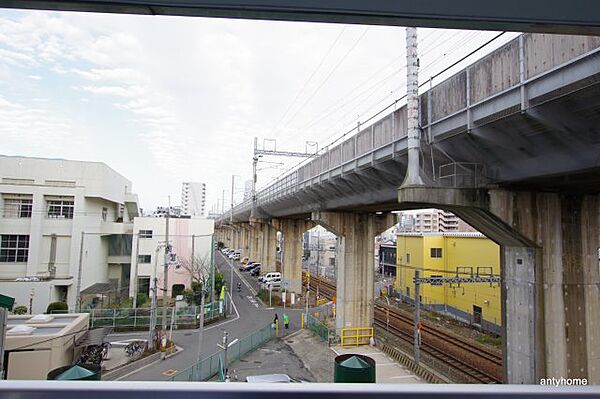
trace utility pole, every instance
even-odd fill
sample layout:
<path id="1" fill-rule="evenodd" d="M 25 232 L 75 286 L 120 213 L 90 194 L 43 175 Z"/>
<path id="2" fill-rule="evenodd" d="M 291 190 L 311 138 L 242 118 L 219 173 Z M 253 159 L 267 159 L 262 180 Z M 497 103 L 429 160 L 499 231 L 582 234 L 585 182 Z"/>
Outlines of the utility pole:
<path id="1" fill-rule="evenodd" d="M 233 217 L 234 199 L 234 183 L 235 175 L 232 175 L 231 190 L 231 200 L 230 219 L 230 223 L 233 223 Z"/>
<path id="2" fill-rule="evenodd" d="M 419 159 L 420 147 L 419 113 L 418 94 L 418 74 L 419 62 L 417 48 L 417 28 L 409 27 L 406 30 L 407 77 L 407 112 L 408 144 L 408 163 L 407 172 L 404 180 L 401 186 L 422 186 L 423 182 L 420 176 L 420 163 Z"/>
<path id="3" fill-rule="evenodd" d="M 211 310 L 212 312 L 213 308 L 215 300 L 214 295 L 215 297 L 215 275 L 214 254 L 214 235 L 215 234 L 211 235 L 211 260 L 210 258 L 211 266 Z"/>
<path id="4" fill-rule="evenodd" d="M 133 277 L 133 300 L 132 298 L 133 304 L 133 308 L 135 309 L 137 308 L 137 304 L 138 278 L 138 269 L 139 247 L 139 232 L 136 234 L 134 231 L 133 238 L 137 240 L 136 241 L 135 262 L 134 264 Z"/>
<path id="5" fill-rule="evenodd" d="M 5 341 L 7 322 L 7 309 L 3 307 L 0 307 L 0 380 L 5 379 L 5 370 L 4 359 L 5 345 Z"/>
<path id="6" fill-rule="evenodd" d="M 419 366 L 420 354 L 420 317 L 420 284 L 419 277 L 420 279 L 420 274 L 419 270 L 415 270 L 415 306 L 414 329 L 414 360 L 416 365 Z"/>
<path id="7" fill-rule="evenodd" d="M 205 299 L 206 278 L 202 278 L 202 286 L 200 292 L 201 297 L 200 312 L 200 318 L 199 333 L 198 344 L 197 361 L 198 365 L 202 359 L 202 347 L 204 327 L 204 321 Z M 199 377 L 198 375 L 198 380 L 200 380 Z M 211 307 L 212 310 L 212 304 Z"/>
<path id="8" fill-rule="evenodd" d="M 224 206 L 225 200 L 225 194 L 226 190 L 224 189 L 223 188 L 222 195 L 222 203 L 221 208 L 222 214 L 225 214 Z"/>
<path id="9" fill-rule="evenodd" d="M 228 362 L 227 360 L 228 340 L 228 335 L 227 331 L 224 331 L 223 341 L 224 355 L 224 362 L 223 362 L 225 378 L 225 382 L 229 382 Z"/>
<path id="10" fill-rule="evenodd" d="M 168 288 L 168 269 L 170 253 L 169 234 L 170 206 L 171 208 L 170 195 L 168 198 L 168 207 L 166 215 L 165 242 L 164 268 L 163 281 L 163 305 L 162 324 L 162 328 L 163 334 L 166 334 L 167 326 L 167 310 L 168 294 L 167 296 Z"/>
<path id="11" fill-rule="evenodd" d="M 151 287 L 151 295 L 152 293 L 150 315 L 149 330 L 148 345 L 149 349 L 154 349 L 154 332 L 156 328 L 157 304 L 157 293 L 158 287 L 157 268 L 158 256 L 160 249 L 160 245 L 156 249 L 155 253 L 153 269 Z"/>
<path id="12" fill-rule="evenodd" d="M 78 268 L 77 283 L 76 294 L 76 309 L 78 313 L 81 312 L 81 277 L 82 273 L 83 255 L 84 241 L 84 237 L 85 233 L 83 231 L 81 232 L 80 243 L 79 261 Z"/>

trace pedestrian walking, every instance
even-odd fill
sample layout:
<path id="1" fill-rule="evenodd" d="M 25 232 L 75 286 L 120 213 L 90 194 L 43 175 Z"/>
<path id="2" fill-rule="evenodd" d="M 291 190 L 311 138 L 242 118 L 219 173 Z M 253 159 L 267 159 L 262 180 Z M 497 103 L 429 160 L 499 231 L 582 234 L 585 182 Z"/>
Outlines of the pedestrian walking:
<path id="1" fill-rule="evenodd" d="M 283 318 L 285 329 L 289 329 L 289 317 L 288 315 L 284 313 L 283 316 Z"/>
<path id="2" fill-rule="evenodd" d="M 272 325 L 273 328 L 275 329 L 278 323 L 278 315 L 276 312 L 274 318 Z"/>

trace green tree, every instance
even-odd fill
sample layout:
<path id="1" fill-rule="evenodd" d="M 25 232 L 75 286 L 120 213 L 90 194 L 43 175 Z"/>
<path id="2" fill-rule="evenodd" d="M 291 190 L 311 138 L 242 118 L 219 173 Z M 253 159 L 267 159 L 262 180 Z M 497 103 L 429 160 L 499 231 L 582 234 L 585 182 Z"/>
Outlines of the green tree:
<path id="1" fill-rule="evenodd" d="M 201 303 L 201 299 L 200 294 L 202 291 L 202 283 L 197 281 L 192 281 L 191 289 L 184 290 L 183 295 L 185 301 L 190 305 L 199 306 Z"/>
<path id="2" fill-rule="evenodd" d="M 216 273 L 215 276 L 215 299 L 216 297 L 217 299 L 221 292 L 222 288 L 225 284 L 224 278 L 224 274 L 222 273 Z"/>

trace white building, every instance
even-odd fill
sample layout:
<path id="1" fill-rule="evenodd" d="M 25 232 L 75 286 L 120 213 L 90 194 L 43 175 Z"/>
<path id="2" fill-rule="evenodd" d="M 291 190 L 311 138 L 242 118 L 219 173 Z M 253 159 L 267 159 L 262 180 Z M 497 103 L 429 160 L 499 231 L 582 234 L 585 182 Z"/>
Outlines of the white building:
<path id="1" fill-rule="evenodd" d="M 416 232 L 420 233 L 441 232 L 475 232 L 476 230 L 461 219 L 452 213 L 437 209 L 420 209 L 422 210 L 403 211 L 399 213 L 399 221 L 397 232 Z"/>
<path id="2" fill-rule="evenodd" d="M 194 270 L 198 271 L 203 266 L 210 264 L 211 244 L 211 236 L 214 232 L 214 220 L 202 218 L 169 218 L 169 242 L 172 248 L 169 264 L 167 293 L 169 297 L 176 295 L 185 289 L 191 287 L 192 276 L 191 269 L 192 246 L 195 257 Z M 135 217 L 134 222 L 134 228 L 135 236 L 131 258 L 131 264 L 134 265 L 133 276 L 137 275 L 137 287 L 134 287 L 135 278 L 131 278 L 130 289 L 130 297 L 136 292 L 149 295 L 150 283 L 156 273 L 158 280 L 158 286 L 162 289 L 165 262 L 166 218 L 142 217 Z M 162 291 L 159 291 L 158 297 L 162 297 Z"/>
<path id="3" fill-rule="evenodd" d="M 65 301 L 71 310 L 76 307 L 77 292 L 98 283 L 112 283 L 115 290 L 124 285 L 129 286 L 130 256 L 125 256 L 131 249 L 132 220 L 139 212 L 137 196 L 131 192 L 132 183 L 103 163 L 10 156 L 0 156 L 0 293 L 16 298 L 16 304 L 29 306 L 31 300 L 34 313 L 44 313 L 48 302 Z"/>
<path id="4" fill-rule="evenodd" d="M 181 206 L 182 210 L 182 215 L 197 216 L 205 216 L 206 191 L 206 186 L 204 183 L 194 182 L 182 182 Z"/>

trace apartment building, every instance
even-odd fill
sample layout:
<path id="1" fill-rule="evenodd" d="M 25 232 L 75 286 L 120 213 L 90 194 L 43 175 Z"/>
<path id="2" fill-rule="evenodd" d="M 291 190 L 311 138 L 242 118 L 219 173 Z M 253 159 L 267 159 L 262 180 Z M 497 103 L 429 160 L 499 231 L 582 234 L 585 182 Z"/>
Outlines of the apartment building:
<path id="1" fill-rule="evenodd" d="M 205 216 L 206 192 L 206 187 L 205 183 L 195 182 L 182 182 L 181 207 L 181 214 L 191 216 Z"/>
<path id="2" fill-rule="evenodd" d="M 421 233 L 444 232 L 476 232 L 476 230 L 461 219 L 452 213 L 437 209 L 423 209 L 419 210 L 403 211 L 399 213 L 399 219 L 398 232 L 412 232 Z"/>
<path id="3" fill-rule="evenodd" d="M 132 183 L 124 177 L 103 163 L 0 155 L 0 293 L 16 298 L 16 304 L 30 306 L 33 313 L 43 313 L 48 303 L 55 301 L 66 301 L 72 310 L 76 307 L 78 293 L 98 283 L 113 284 L 111 289 L 116 290 L 123 284 L 128 285 L 130 265 L 130 257 L 122 255 L 130 251 L 133 220 L 139 213 L 137 196 L 132 193 Z"/>
<path id="4" fill-rule="evenodd" d="M 169 243 L 172 248 L 167 259 L 168 269 L 168 284 L 167 295 L 172 298 L 182 293 L 184 289 L 191 288 L 192 279 L 199 276 L 199 272 L 206 272 L 210 264 L 211 242 L 214 231 L 214 220 L 202 218 L 169 218 Z M 158 286 L 162 288 L 164 283 L 166 228 L 167 219 L 154 217 L 136 217 L 133 222 L 133 229 L 135 233 L 130 261 L 133 266 L 129 290 L 131 298 L 136 293 L 150 294 L 151 280 L 158 277 Z M 162 291 L 159 291 L 159 297 L 162 297 Z M 192 253 L 194 257 L 194 263 L 192 263 Z"/>

